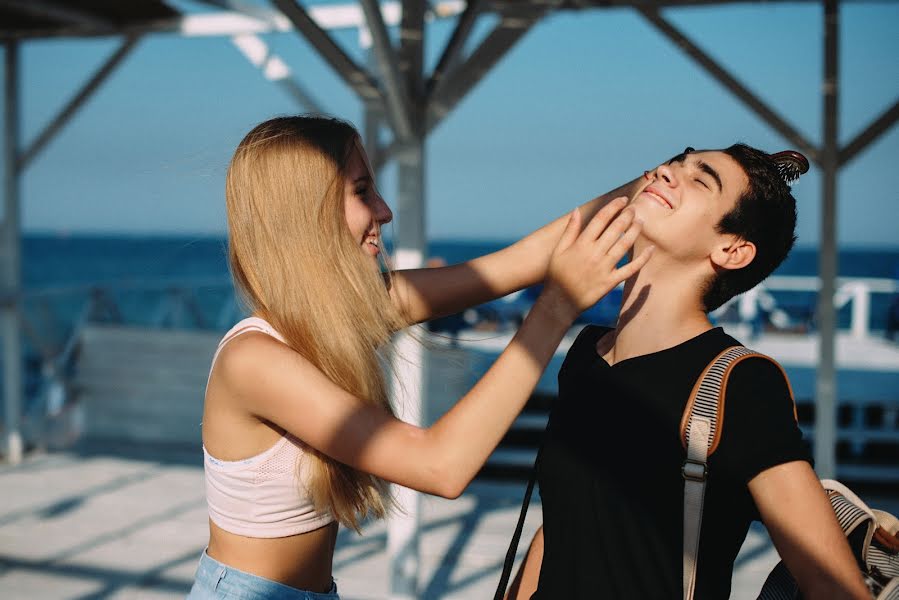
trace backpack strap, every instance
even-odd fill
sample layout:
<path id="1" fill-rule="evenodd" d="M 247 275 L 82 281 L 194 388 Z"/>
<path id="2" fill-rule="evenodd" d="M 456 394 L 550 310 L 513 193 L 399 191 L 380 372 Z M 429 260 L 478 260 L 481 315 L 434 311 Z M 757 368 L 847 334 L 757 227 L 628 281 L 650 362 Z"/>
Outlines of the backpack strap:
<path id="1" fill-rule="evenodd" d="M 711 361 L 696 382 L 684 410 L 680 427 L 681 439 L 687 453 L 682 469 L 684 481 L 684 515 L 683 532 L 684 540 L 683 563 L 683 600 L 692 600 L 695 590 L 698 551 L 705 490 L 708 473 L 708 457 L 717 449 L 723 427 L 725 393 L 728 380 L 733 367 L 749 357 L 770 358 L 741 346 L 734 346 L 724 350 Z"/>
<path id="2" fill-rule="evenodd" d="M 523 528 L 524 521 L 528 510 L 530 501 L 535 483 L 540 456 L 542 449 L 542 441 L 532 468 L 529 480 L 522 503 L 519 516 L 503 565 L 503 570 L 495 593 L 494 600 L 502 600 L 506 593 L 509 579 Z"/>
<path id="3" fill-rule="evenodd" d="M 548 425 L 542 434 L 523 500 L 518 521 L 509 546 L 503 565 L 503 570 L 495 593 L 494 600 L 502 600 L 506 593 L 509 579 L 523 528 L 524 522 L 529 506 L 537 476 L 537 470 L 547 435 Z M 594 339 L 590 344 L 595 344 L 596 338 L 584 334 L 591 330 L 592 326 L 588 326 L 583 329 L 569 350 L 569 354 L 580 343 L 582 339 Z M 566 356 L 565 362 L 569 361 Z"/>

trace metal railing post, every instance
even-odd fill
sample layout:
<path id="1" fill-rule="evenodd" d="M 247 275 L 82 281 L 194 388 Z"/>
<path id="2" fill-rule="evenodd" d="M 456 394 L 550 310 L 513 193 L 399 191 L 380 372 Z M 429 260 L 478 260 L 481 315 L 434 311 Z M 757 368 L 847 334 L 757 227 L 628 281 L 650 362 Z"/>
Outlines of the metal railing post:
<path id="1" fill-rule="evenodd" d="M 820 335 L 819 360 L 816 376 L 816 397 L 814 454 L 816 470 L 821 478 L 830 478 L 836 476 L 836 411 L 837 375 L 835 361 L 835 347 L 836 313 L 833 301 L 838 270 L 837 233 L 836 228 L 838 152 L 838 95 L 839 91 L 838 62 L 839 9 L 838 0 L 825 0 L 823 4 L 824 56 L 823 109 L 823 140 L 820 163 L 822 172 L 822 195 L 819 273 L 821 284 L 818 306 L 818 319 Z"/>
<path id="2" fill-rule="evenodd" d="M 857 339 L 863 339 L 869 336 L 870 312 L 870 291 L 867 285 L 862 282 L 853 282 L 852 287 L 852 302 L 851 323 L 850 327 L 852 336 Z"/>
<path id="3" fill-rule="evenodd" d="M 0 310 L 0 328 L 3 338 L 3 378 L 5 438 L 4 442 L 6 459 L 13 465 L 21 461 L 24 449 L 21 428 L 23 386 L 22 382 L 23 358 L 21 331 L 20 295 L 21 289 L 21 265 L 19 195 L 19 170 L 17 166 L 19 147 L 19 48 L 17 42 L 12 41 L 5 44 L 4 98 L 4 135 L 3 152 L 4 172 L 2 240 L 2 264 L 0 268 L 0 283 L 4 300 Z"/>

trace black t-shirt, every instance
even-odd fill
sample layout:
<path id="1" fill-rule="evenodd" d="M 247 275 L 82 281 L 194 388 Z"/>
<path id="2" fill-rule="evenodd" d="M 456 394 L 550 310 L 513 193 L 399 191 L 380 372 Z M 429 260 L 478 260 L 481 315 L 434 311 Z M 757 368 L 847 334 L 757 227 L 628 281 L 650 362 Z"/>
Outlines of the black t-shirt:
<path id="1" fill-rule="evenodd" d="M 588 325 L 573 344 L 559 372 L 559 397 L 552 410 L 537 471 L 543 507 L 545 548 L 536 599 L 584 598 L 678 598 L 682 596 L 683 486 L 681 467 L 686 455 L 678 434 L 682 413 L 693 386 L 709 362 L 724 349 L 739 343 L 718 327 L 671 348 L 609 365 L 596 353 L 595 344 L 609 329 Z M 733 564 L 752 520 L 759 518 L 746 483 L 763 470 L 792 460 L 812 461 L 794 418 L 794 409 L 787 382 L 778 367 L 767 359 L 749 358 L 734 367 L 727 386 L 722 436 L 717 451 L 710 457 L 699 552 L 696 599 L 729 598 Z"/>

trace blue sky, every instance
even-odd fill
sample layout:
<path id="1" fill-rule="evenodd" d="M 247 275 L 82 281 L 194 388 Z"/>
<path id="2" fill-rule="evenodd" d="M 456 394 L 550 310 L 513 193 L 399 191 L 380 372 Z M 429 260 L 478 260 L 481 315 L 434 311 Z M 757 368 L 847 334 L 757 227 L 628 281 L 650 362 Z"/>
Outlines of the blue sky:
<path id="1" fill-rule="evenodd" d="M 427 149 L 427 225 L 430 238 L 514 239 L 586 199 L 611 188 L 686 147 L 719 147 L 739 140 L 775 152 L 789 145 L 632 10 L 608 9 L 559 13 L 536 26 L 431 135 Z M 292 99 L 257 72 L 226 38 L 190 39 L 161 35 L 145 39 L 79 114 L 28 168 L 23 179 L 23 223 L 25 231 L 200 234 L 222 234 L 225 230 L 223 179 L 230 155 L 245 131 L 268 117 L 300 111 Z M 816 144 L 821 138 L 822 11 L 818 4 L 738 5 L 670 10 L 663 14 Z M 899 97 L 899 3 L 849 3 L 841 9 L 841 70 L 840 139 L 844 144 Z M 899 246 L 899 186 L 890 181 L 899 157 L 899 128 L 895 126 L 845 168 L 839 177 L 839 242 L 845 246 Z M 28 144 L 98 65 L 117 47 L 118 39 L 29 41 L 23 48 L 23 138 Z M 296 33 L 265 36 L 327 111 L 362 125 L 360 103 Z M 807 246 L 818 242 L 820 174 L 814 167 L 794 189 L 800 206 L 799 244 Z M 429 26 L 427 44 L 431 64 L 451 29 L 450 21 Z M 387 167 L 379 184 L 390 205 L 396 189 L 395 169 Z M 359 57 L 356 33 L 344 32 L 337 37 L 348 51 Z"/>

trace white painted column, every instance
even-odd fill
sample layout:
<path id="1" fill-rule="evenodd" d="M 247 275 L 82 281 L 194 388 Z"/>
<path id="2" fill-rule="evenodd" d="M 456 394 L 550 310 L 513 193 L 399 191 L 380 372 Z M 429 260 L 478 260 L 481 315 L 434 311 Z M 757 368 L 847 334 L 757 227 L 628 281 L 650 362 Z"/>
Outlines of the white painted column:
<path id="1" fill-rule="evenodd" d="M 409 269 L 423 266 L 425 258 L 424 202 L 424 140 L 418 137 L 415 143 L 398 154 L 399 167 L 398 180 L 398 200 L 395 229 L 396 234 L 394 264 L 397 269 Z M 390 597 L 395 600 L 412 600 L 418 597 L 418 575 L 420 564 L 419 537 L 421 502 L 419 493 L 400 486 L 393 487 L 398 510 L 391 517 L 388 524 L 388 550 L 391 582 Z M 407 332 L 401 332 L 395 337 L 393 363 L 393 402 L 401 419 L 416 425 L 421 425 L 424 412 L 424 392 L 427 388 L 423 346 Z"/>
<path id="2" fill-rule="evenodd" d="M 392 491 L 397 508 L 388 521 L 387 547 L 390 569 L 390 598 L 396 600 L 415 600 L 418 596 L 418 575 L 420 568 L 419 532 L 421 521 L 421 498 L 419 492 L 399 485 L 392 485 Z M 423 364 L 424 357 L 422 345 L 407 332 L 400 332 L 395 338 L 393 352 L 393 401 L 400 419 L 421 427 L 423 420 L 423 392 L 426 388 Z"/>

